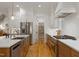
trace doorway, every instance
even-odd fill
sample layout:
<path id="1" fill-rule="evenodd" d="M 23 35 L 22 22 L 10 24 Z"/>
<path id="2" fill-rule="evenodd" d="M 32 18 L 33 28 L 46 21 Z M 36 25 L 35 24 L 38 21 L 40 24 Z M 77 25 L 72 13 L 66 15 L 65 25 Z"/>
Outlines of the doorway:
<path id="1" fill-rule="evenodd" d="M 40 41 L 44 41 L 44 23 L 43 22 L 39 22 L 38 25 L 38 40 Z"/>

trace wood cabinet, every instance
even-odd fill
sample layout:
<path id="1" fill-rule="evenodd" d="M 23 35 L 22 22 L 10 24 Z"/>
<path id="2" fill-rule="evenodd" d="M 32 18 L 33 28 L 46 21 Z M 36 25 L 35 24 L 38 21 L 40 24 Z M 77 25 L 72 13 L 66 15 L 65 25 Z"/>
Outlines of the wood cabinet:
<path id="1" fill-rule="evenodd" d="M 58 56 L 61 57 L 67 57 L 71 56 L 71 48 L 70 48 L 66 45 L 60 42 L 58 42 Z"/>
<path id="2" fill-rule="evenodd" d="M 32 34 L 29 34 L 29 45 L 32 45 Z"/>
<path id="3" fill-rule="evenodd" d="M 28 37 L 24 39 L 19 39 L 22 41 L 15 43 L 17 44 L 15 44 L 8 48 L 2 47 L 4 48 L 0 48 L 0 57 L 25 57 L 28 51 L 30 44 L 29 35 Z M 16 40 L 17 40 L 17 39 L 16 38 Z"/>
<path id="4" fill-rule="evenodd" d="M 75 50 L 71 47 L 67 45 L 60 41 L 59 42 L 59 38 L 58 40 L 54 40 L 56 39 L 54 38 L 49 35 L 47 35 L 47 44 L 49 48 L 51 51 L 52 56 L 56 57 L 54 56 L 63 57 L 79 57 L 79 52 Z M 73 44 L 73 43 L 72 42 L 72 44 Z"/>
<path id="5" fill-rule="evenodd" d="M 79 57 L 79 52 L 78 52 L 65 44 L 59 41 L 58 42 L 58 56 L 61 57 Z"/>
<path id="6" fill-rule="evenodd" d="M 10 56 L 10 49 L 8 48 L 0 48 L 0 57 L 6 57 Z"/>
<path id="7" fill-rule="evenodd" d="M 53 39 L 55 38 L 53 38 L 48 35 L 47 36 L 47 44 L 49 48 L 51 51 L 52 56 L 55 56 L 53 57 L 57 56 L 57 41 Z"/>
<path id="8" fill-rule="evenodd" d="M 20 55 L 20 43 L 22 42 L 19 42 L 10 47 L 5 47 L 7 48 L 3 47 L 5 48 L 0 48 L 0 57 L 19 57 Z"/>
<path id="9" fill-rule="evenodd" d="M 21 57 L 24 56 L 24 40 L 22 40 L 21 43 L 20 55 Z"/>
<path id="10" fill-rule="evenodd" d="M 71 56 L 74 57 L 79 57 L 79 52 L 75 51 L 76 50 L 71 49 Z"/>
<path id="11" fill-rule="evenodd" d="M 21 56 L 24 57 L 25 57 L 28 51 L 30 44 L 29 37 L 25 38 L 23 41 L 22 39 L 21 46 Z"/>

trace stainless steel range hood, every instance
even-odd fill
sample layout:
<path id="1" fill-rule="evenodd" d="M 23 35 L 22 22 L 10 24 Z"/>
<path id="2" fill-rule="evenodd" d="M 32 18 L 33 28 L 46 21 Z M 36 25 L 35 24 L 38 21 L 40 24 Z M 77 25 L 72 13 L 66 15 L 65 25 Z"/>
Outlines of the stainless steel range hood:
<path id="1" fill-rule="evenodd" d="M 76 10 L 75 9 L 72 9 L 68 10 L 62 10 L 58 11 L 55 15 L 57 18 L 63 18 L 67 16 L 76 12 Z"/>
<path id="2" fill-rule="evenodd" d="M 61 2 L 63 3 L 59 3 L 55 12 L 55 17 L 59 18 L 63 18 L 71 14 L 76 13 L 76 8 L 75 10 L 74 4 L 69 3 L 65 3 Z"/>

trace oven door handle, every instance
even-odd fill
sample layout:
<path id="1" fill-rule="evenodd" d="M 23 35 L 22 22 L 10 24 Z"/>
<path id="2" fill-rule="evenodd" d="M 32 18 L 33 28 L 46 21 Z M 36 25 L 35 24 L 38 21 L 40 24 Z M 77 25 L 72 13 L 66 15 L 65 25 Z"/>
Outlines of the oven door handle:
<path id="1" fill-rule="evenodd" d="M 17 45 L 13 47 L 13 51 L 14 50 L 20 46 L 20 44 L 17 44 Z"/>

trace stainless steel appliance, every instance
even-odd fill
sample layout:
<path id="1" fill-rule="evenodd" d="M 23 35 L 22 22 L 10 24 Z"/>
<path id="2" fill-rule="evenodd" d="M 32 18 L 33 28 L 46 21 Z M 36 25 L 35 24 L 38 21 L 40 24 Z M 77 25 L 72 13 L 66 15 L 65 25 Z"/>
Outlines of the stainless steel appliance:
<path id="1" fill-rule="evenodd" d="M 21 50 L 21 42 L 18 42 L 18 43 L 12 46 L 11 49 L 11 57 L 20 57 L 21 55 L 20 50 L 21 52 L 20 48 Z"/>
<path id="2" fill-rule="evenodd" d="M 33 26 L 32 22 L 21 22 L 20 25 L 20 30 L 21 34 L 32 34 L 32 24 Z"/>

